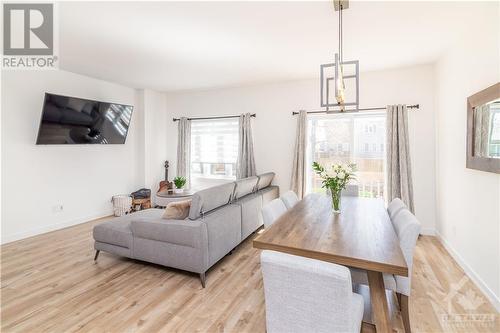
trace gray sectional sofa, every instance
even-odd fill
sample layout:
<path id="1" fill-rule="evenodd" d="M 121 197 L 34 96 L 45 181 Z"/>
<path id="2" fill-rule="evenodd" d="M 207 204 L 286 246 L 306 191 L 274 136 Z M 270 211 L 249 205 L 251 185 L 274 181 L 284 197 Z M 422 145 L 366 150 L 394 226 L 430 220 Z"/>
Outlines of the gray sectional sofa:
<path id="1" fill-rule="evenodd" d="M 275 173 L 266 173 L 261 175 L 247 178 L 199 191 L 193 195 L 189 216 L 186 220 L 170 220 L 162 219 L 164 209 L 150 209 L 115 218 L 95 226 L 93 230 L 94 246 L 96 253 L 94 260 L 97 260 L 100 251 L 154 263 L 200 274 L 201 284 L 205 287 L 205 272 L 263 224 L 261 213 L 262 206 L 272 200 L 279 197 L 279 188 L 271 184 Z"/>

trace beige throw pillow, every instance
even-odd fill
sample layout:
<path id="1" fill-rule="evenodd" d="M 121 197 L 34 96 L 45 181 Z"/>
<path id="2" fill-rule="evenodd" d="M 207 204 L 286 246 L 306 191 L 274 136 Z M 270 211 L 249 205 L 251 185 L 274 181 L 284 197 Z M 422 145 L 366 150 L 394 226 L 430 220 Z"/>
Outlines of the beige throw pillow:
<path id="1" fill-rule="evenodd" d="M 165 211 L 162 217 L 162 218 L 167 219 L 183 220 L 187 218 L 188 217 L 191 205 L 191 200 L 184 200 L 186 201 L 182 201 L 172 202 L 168 204 L 167 205 Z"/>

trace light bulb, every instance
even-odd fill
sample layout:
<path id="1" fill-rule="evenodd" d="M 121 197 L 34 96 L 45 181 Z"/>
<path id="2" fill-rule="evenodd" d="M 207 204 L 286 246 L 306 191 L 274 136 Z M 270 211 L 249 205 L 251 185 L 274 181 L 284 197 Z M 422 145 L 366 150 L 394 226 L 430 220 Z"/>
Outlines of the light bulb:
<path id="1" fill-rule="evenodd" d="M 339 63 L 339 68 L 337 78 L 337 82 L 336 87 L 337 85 L 337 90 L 335 96 L 338 104 L 344 104 L 345 100 L 345 86 L 343 78 L 343 72 L 342 68 Z"/>

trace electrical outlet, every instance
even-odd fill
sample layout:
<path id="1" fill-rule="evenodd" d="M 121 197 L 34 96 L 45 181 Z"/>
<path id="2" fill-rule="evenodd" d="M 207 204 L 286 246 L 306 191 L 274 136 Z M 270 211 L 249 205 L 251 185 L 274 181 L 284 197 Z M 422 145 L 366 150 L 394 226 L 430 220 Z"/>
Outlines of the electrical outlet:
<path id="1" fill-rule="evenodd" d="M 52 207 L 53 214 L 54 213 L 60 213 L 62 212 L 64 208 L 62 204 L 58 204 L 60 205 L 56 205 Z"/>

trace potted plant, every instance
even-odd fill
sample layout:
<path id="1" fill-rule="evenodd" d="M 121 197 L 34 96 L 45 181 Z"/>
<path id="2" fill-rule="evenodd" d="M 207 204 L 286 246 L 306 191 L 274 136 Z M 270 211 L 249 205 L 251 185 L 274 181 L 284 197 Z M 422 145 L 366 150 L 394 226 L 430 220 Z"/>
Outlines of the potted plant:
<path id="1" fill-rule="evenodd" d="M 182 193 L 183 191 L 183 187 L 184 187 L 186 183 L 186 178 L 184 177 L 179 176 L 175 177 L 173 181 L 175 186 L 174 193 Z"/>
<path id="2" fill-rule="evenodd" d="M 346 188 L 346 187 L 350 181 L 355 179 L 356 164 L 352 163 L 348 164 L 345 166 L 341 164 L 332 164 L 330 169 L 328 170 L 315 161 L 313 164 L 313 169 L 322 179 L 322 187 L 329 190 L 331 195 L 333 211 L 336 213 L 340 213 L 340 205 L 341 191 Z"/>

